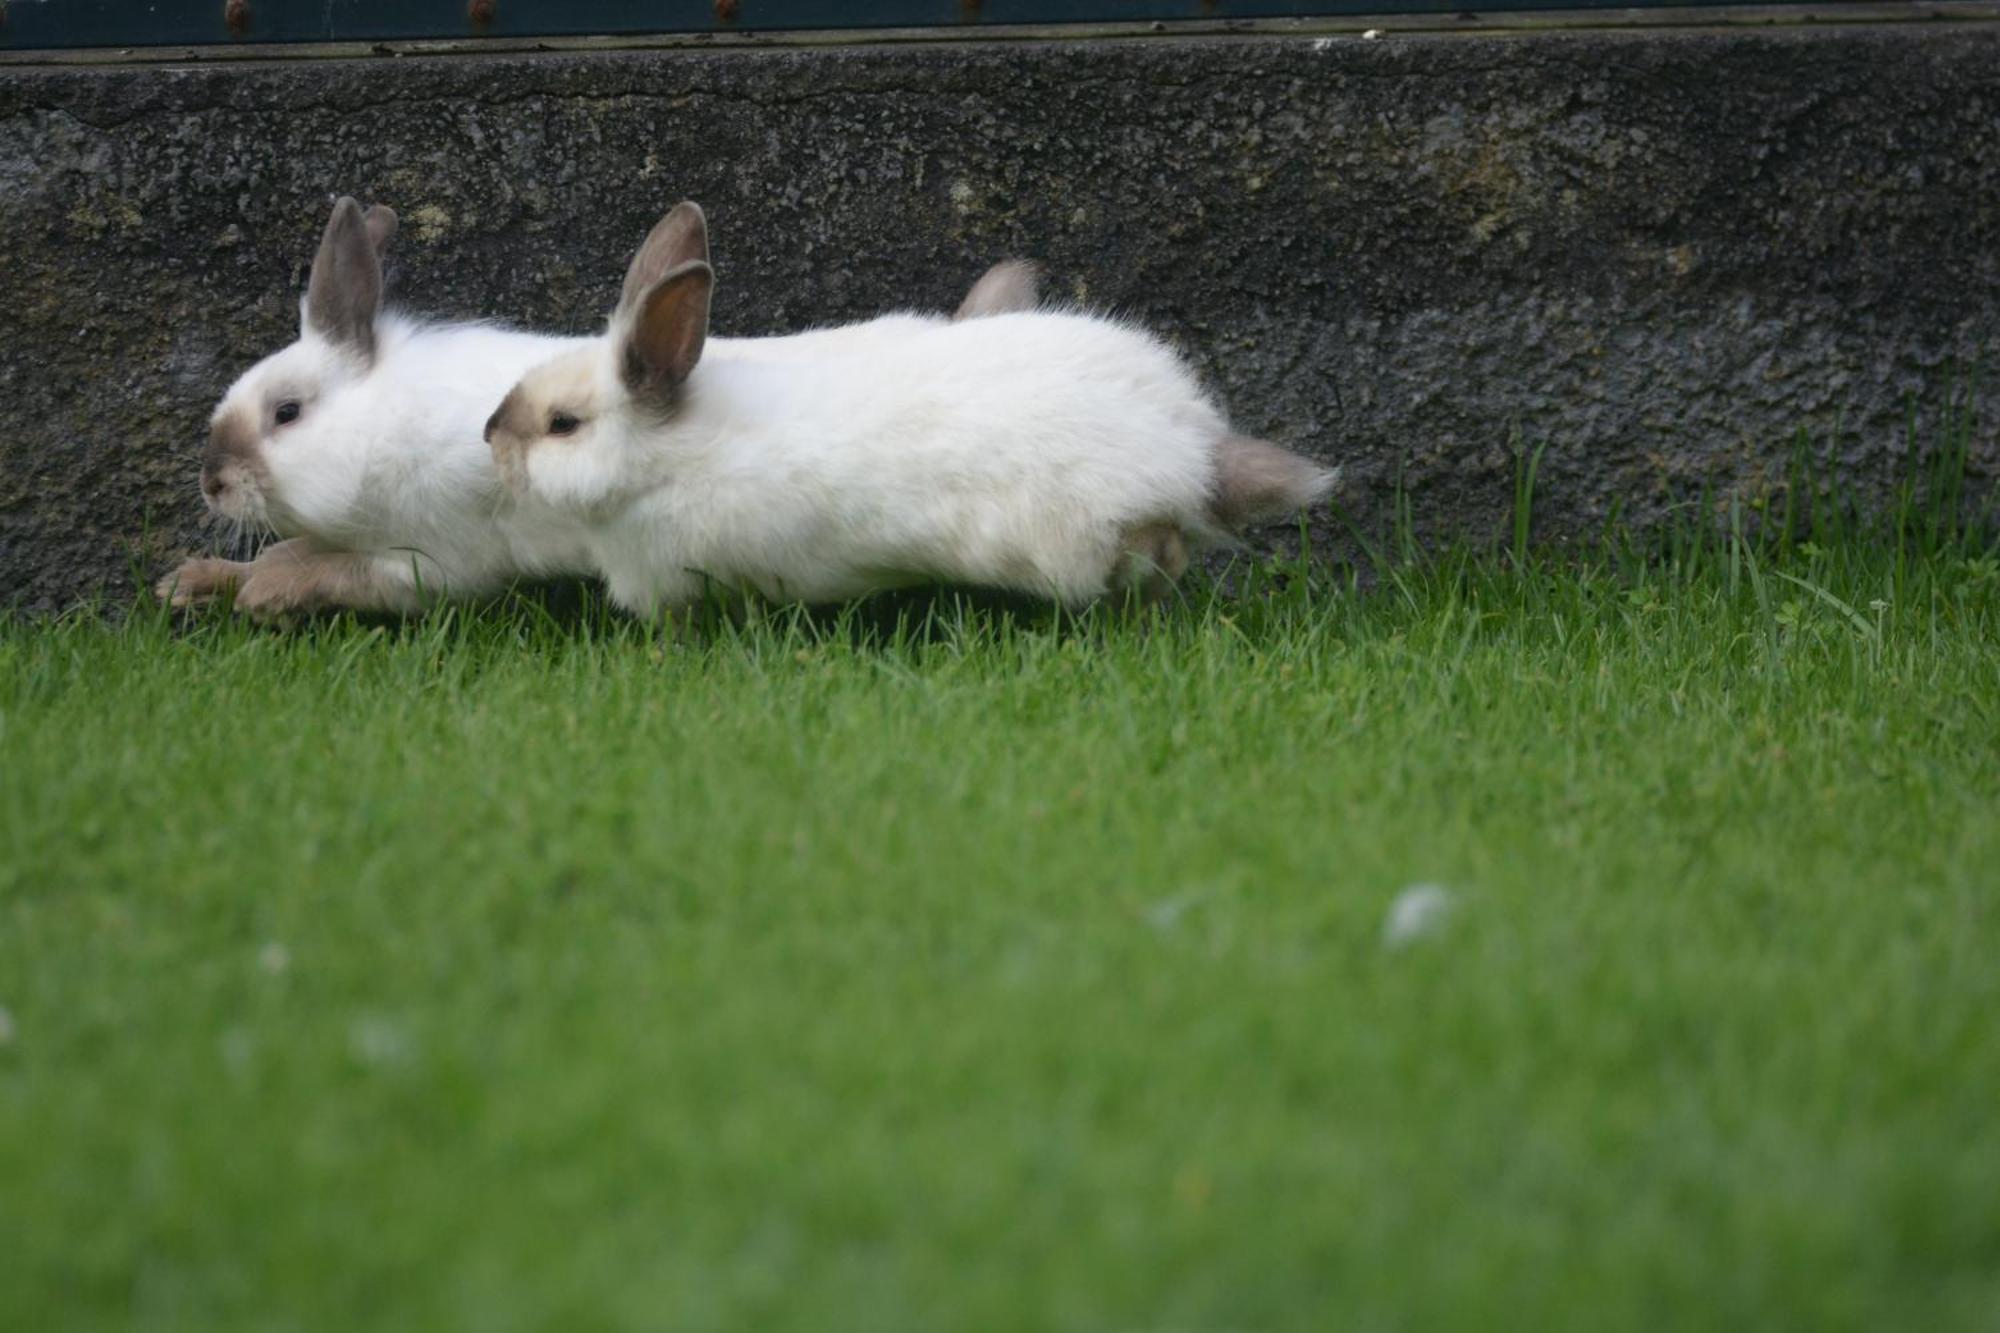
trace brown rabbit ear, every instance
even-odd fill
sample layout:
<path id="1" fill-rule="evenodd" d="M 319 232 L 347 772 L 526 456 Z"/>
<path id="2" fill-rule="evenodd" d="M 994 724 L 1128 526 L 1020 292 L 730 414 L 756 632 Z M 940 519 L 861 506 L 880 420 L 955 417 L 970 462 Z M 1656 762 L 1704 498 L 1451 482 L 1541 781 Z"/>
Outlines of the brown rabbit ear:
<path id="1" fill-rule="evenodd" d="M 370 243 L 379 260 L 385 257 L 389 244 L 397 230 L 398 218 L 394 211 L 384 205 L 373 205 L 366 210 L 363 221 Z"/>
<path id="2" fill-rule="evenodd" d="M 622 285 L 619 309 L 626 312 L 670 270 L 693 261 L 708 262 L 709 252 L 705 215 L 694 201 L 682 201 L 669 210 L 655 225 L 630 263 Z"/>
<path id="3" fill-rule="evenodd" d="M 623 335 L 620 363 L 623 381 L 633 396 L 665 399 L 688 377 L 698 362 L 705 344 L 714 273 L 706 262 L 694 260 L 673 268 L 639 298 Z"/>
<path id="4" fill-rule="evenodd" d="M 1038 263 L 1028 260 L 1007 260 L 994 265 L 983 274 L 970 290 L 952 317 L 955 322 L 998 314 L 1029 311 L 1039 308 L 1042 268 Z"/>
<path id="5" fill-rule="evenodd" d="M 305 311 L 307 325 L 338 346 L 348 348 L 372 360 L 375 348 L 374 326 L 382 289 L 381 266 L 360 206 L 352 197 L 342 197 L 335 205 L 311 268 Z"/>

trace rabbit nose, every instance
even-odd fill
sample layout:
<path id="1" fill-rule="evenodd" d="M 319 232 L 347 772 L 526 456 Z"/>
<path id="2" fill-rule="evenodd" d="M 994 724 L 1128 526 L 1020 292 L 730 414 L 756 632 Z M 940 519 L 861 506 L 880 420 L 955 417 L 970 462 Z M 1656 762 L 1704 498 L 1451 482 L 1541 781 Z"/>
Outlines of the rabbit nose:
<path id="1" fill-rule="evenodd" d="M 202 484 L 205 493 L 215 493 L 228 488 L 222 474 L 233 469 L 252 465 L 257 455 L 257 439 L 254 424 L 246 421 L 240 412 L 219 417 L 211 424 L 208 442 L 202 457 Z"/>
<path id="2" fill-rule="evenodd" d="M 497 410 L 487 421 L 484 428 L 483 438 L 490 446 L 494 434 L 500 423 L 501 415 Z"/>

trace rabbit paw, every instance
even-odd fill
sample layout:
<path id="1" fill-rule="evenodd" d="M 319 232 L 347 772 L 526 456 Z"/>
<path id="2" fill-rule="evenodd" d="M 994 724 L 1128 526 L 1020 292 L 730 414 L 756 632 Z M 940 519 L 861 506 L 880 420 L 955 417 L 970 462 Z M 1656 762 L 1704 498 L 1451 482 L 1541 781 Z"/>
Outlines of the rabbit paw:
<path id="1" fill-rule="evenodd" d="M 235 609 L 261 622 L 284 621 L 296 616 L 335 610 L 383 610 L 393 604 L 366 556 L 351 553 L 316 550 L 302 543 L 284 543 L 260 555 L 236 596 Z"/>
<path id="2" fill-rule="evenodd" d="M 154 589 L 155 595 L 176 608 L 188 608 L 216 600 L 244 584 L 252 568 L 248 562 L 203 557 L 186 560 L 172 572 L 160 579 Z"/>
<path id="3" fill-rule="evenodd" d="M 314 609 L 321 604 L 312 567 L 308 564 L 289 562 L 281 565 L 269 564 L 254 566 L 236 594 L 235 610 L 257 621 L 271 623 Z"/>

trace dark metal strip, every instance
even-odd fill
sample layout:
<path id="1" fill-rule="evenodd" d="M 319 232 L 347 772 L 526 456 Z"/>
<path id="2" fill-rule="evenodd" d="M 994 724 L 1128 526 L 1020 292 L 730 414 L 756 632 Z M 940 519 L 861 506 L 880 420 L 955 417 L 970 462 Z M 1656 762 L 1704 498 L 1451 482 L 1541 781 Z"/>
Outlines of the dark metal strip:
<path id="1" fill-rule="evenodd" d="M 1601 8 L 1622 10 L 1728 4 L 1731 0 L 161 0 L 0 0 L 0 49 L 167 46 L 230 43 L 365 41 L 861 28 L 1219 19 Z"/>

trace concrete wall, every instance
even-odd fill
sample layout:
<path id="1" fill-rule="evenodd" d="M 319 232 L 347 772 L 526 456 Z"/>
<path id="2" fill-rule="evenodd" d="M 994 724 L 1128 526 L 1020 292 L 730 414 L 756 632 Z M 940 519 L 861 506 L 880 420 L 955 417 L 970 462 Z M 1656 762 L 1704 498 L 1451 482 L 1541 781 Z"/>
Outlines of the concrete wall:
<path id="1" fill-rule="evenodd" d="M 1509 439 L 1547 440 L 1537 530 L 1552 536 L 1592 529 L 1616 504 L 1642 524 L 1694 489 L 1768 490 L 1801 426 L 1817 432 L 1847 476 L 1866 487 L 1902 449 L 1911 394 L 1930 433 L 1950 375 L 2000 347 L 2000 25 L 1450 36 L 1186 38 L 259 61 L 183 67 L 0 66 L 0 602 L 53 608 L 208 541 L 194 487 L 207 410 L 236 372 L 295 333 L 297 293 L 332 190 L 393 204 L 403 217 L 391 287 L 414 310 L 584 331 L 602 317 L 628 252 L 667 203 L 691 195 L 709 207 L 721 277 L 716 328 L 729 334 L 777 331 L 906 304 L 945 306 L 991 258 L 1035 254 L 1077 299 L 1140 316 L 1192 352 L 1245 427 L 1348 464 L 1350 508 L 1379 523 L 1400 472 L 1423 530 L 1485 535 L 1505 521 L 1513 487 Z M 1974 444 L 1989 478 L 2000 455 L 1990 423 Z"/>

